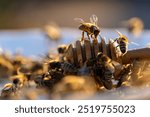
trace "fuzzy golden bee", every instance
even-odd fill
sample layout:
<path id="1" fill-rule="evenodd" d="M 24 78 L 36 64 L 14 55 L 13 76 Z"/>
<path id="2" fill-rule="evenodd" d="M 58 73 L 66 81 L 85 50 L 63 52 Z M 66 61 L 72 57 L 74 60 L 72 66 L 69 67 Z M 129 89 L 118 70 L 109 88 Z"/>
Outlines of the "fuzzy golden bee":
<path id="1" fill-rule="evenodd" d="M 130 79 L 132 71 L 132 65 L 130 64 L 125 65 L 123 66 L 121 71 L 120 72 L 118 76 L 119 78 L 117 85 L 117 87 L 120 87 L 122 84 Z"/>
<path id="2" fill-rule="evenodd" d="M 118 46 L 116 46 L 116 48 L 119 47 L 121 52 L 122 52 L 122 55 L 126 54 L 128 49 L 128 45 L 127 47 L 128 43 L 128 38 L 122 34 L 118 31 L 117 32 L 119 36 L 119 38 L 115 39 L 114 43 L 116 40 L 118 44 Z"/>
<path id="3" fill-rule="evenodd" d="M 8 97 L 15 94 L 16 90 L 16 88 L 13 83 L 9 83 L 5 84 L 1 92 L 1 96 L 4 97 Z"/>
<path id="4" fill-rule="evenodd" d="M 130 34 L 131 32 L 134 36 L 138 36 L 142 33 L 144 26 L 144 22 L 142 21 L 143 20 L 137 17 L 134 17 L 132 18 L 127 21 L 127 25 L 129 27 L 127 27 Z"/>
<path id="5" fill-rule="evenodd" d="M 110 58 L 106 55 L 105 55 L 101 52 L 100 51 L 97 55 L 96 60 L 97 58 L 97 65 L 96 63 L 97 71 L 96 69 L 97 73 L 95 73 L 99 76 L 100 80 L 105 88 L 110 90 L 110 88 L 111 90 L 113 86 L 112 79 L 114 77 L 113 73 L 114 75 L 115 70 L 114 66 Z"/>
<path id="6" fill-rule="evenodd" d="M 98 39 L 97 38 L 100 32 L 100 30 L 97 24 L 98 20 L 97 16 L 96 15 L 92 15 L 90 18 L 90 23 L 88 23 L 84 22 L 84 20 L 80 18 L 75 18 L 75 20 L 80 22 L 81 26 L 80 24 L 79 29 L 83 31 L 82 34 L 81 42 L 82 41 L 84 40 L 84 32 L 86 32 L 89 40 L 90 40 L 90 37 L 94 39 Z"/>

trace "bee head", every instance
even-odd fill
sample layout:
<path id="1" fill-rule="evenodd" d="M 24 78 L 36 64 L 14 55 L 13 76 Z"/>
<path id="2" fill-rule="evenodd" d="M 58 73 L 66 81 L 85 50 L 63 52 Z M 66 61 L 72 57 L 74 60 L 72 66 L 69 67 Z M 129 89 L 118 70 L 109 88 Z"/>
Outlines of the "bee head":
<path id="1" fill-rule="evenodd" d="M 101 53 L 100 51 L 97 55 L 96 59 L 97 59 L 98 62 L 100 58 L 101 59 L 103 55 L 102 51 Z"/>
<path id="2" fill-rule="evenodd" d="M 49 64 L 49 69 L 61 68 L 61 63 L 57 61 L 51 61 Z"/>
<path id="3" fill-rule="evenodd" d="M 127 43 L 128 43 L 128 38 L 127 37 L 123 35 L 123 36 L 120 37 L 121 40 Z"/>
<path id="4" fill-rule="evenodd" d="M 116 30 L 116 32 L 117 32 L 119 36 L 119 40 L 121 40 L 127 43 L 128 43 L 128 38 L 125 36 L 120 32 Z"/>
<path id="5" fill-rule="evenodd" d="M 65 53 L 65 52 L 67 48 L 67 46 L 65 45 L 60 45 L 57 49 L 58 53 L 61 54 Z"/>
<path id="6" fill-rule="evenodd" d="M 103 52 L 99 52 L 97 55 L 96 60 L 97 58 L 97 62 L 110 62 L 112 60 L 107 56 L 102 53 Z"/>
<path id="7" fill-rule="evenodd" d="M 97 26 L 91 26 L 91 33 L 92 31 L 95 37 L 96 39 L 98 35 L 99 35 L 100 31 Z"/>
<path id="8" fill-rule="evenodd" d="M 19 84 L 20 80 L 17 78 L 16 77 L 13 81 L 13 82 L 15 85 Z"/>

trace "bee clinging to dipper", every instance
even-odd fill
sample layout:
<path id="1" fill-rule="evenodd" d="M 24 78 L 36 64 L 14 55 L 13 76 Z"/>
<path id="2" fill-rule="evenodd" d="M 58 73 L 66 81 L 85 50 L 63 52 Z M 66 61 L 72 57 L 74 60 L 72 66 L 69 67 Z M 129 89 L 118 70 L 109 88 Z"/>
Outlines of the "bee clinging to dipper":
<path id="1" fill-rule="evenodd" d="M 121 52 L 122 52 L 122 55 L 126 54 L 126 53 L 128 49 L 128 45 L 127 47 L 128 43 L 128 38 L 122 34 L 118 31 L 117 32 L 119 36 L 119 38 L 117 38 L 113 41 L 116 42 L 117 40 L 118 46 L 115 47 L 119 47 Z"/>

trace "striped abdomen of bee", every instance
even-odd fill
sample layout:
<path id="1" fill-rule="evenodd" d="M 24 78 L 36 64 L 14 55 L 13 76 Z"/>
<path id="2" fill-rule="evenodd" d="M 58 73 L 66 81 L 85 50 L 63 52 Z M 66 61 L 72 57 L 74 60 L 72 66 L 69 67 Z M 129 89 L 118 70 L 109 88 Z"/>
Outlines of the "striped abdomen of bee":
<path id="1" fill-rule="evenodd" d="M 77 72 L 77 68 L 72 64 L 68 62 L 63 62 L 61 65 L 62 70 L 63 68 L 64 74 L 76 74 Z"/>
<path id="2" fill-rule="evenodd" d="M 105 88 L 110 90 L 110 88 L 111 90 L 113 86 L 112 79 L 114 76 L 115 69 L 111 63 L 107 63 L 103 65 L 102 68 L 102 76 L 100 77 Z"/>
<path id="3" fill-rule="evenodd" d="M 119 44 L 120 51 L 124 54 L 127 52 L 127 43 L 123 41 L 120 41 Z"/>

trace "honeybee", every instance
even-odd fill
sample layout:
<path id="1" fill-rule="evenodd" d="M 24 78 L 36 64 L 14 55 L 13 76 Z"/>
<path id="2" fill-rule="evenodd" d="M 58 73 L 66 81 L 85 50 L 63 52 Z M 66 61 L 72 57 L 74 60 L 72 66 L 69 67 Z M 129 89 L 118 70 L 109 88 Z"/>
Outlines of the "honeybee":
<path id="1" fill-rule="evenodd" d="M 57 49 L 57 50 L 59 54 L 59 60 L 61 61 L 65 61 L 64 58 L 65 60 L 64 55 L 67 50 L 68 46 L 63 44 L 64 45 L 59 45 Z"/>
<path id="2" fill-rule="evenodd" d="M 134 17 L 132 18 L 127 21 L 128 25 L 128 31 L 134 35 L 135 36 L 139 36 L 142 32 L 144 27 L 144 23 L 143 23 L 142 19 L 141 19 L 137 17 Z"/>
<path id="3" fill-rule="evenodd" d="M 16 88 L 13 83 L 8 83 L 4 85 L 4 87 L 1 92 L 1 96 L 3 97 L 7 97 L 12 95 L 15 94 L 16 90 Z"/>
<path id="4" fill-rule="evenodd" d="M 96 60 L 97 58 L 97 65 L 96 63 L 97 70 L 97 74 L 100 78 L 100 80 L 105 88 L 110 90 L 110 88 L 111 90 L 113 86 L 112 79 L 114 77 L 113 73 L 114 74 L 115 69 L 113 64 L 110 58 L 102 53 L 100 51 L 97 55 Z"/>
<path id="5" fill-rule="evenodd" d="M 120 33 L 118 30 L 117 32 L 119 36 L 119 38 L 115 39 L 114 42 L 117 41 L 118 45 L 117 44 L 116 48 L 119 47 L 121 52 L 122 52 L 122 55 L 126 54 L 128 49 L 127 44 L 128 46 L 128 38 Z"/>
<path id="6" fill-rule="evenodd" d="M 126 64 L 128 65 L 123 66 L 123 68 L 119 74 L 118 78 L 119 76 L 119 81 L 117 85 L 117 87 L 120 87 L 121 86 L 123 82 L 127 81 L 130 77 L 132 72 L 131 69 L 132 69 L 132 65 L 130 64 Z"/>
<path id="7" fill-rule="evenodd" d="M 48 87 L 50 90 L 55 84 L 56 83 L 62 79 L 63 78 L 63 74 L 62 71 L 55 69 L 49 69 L 49 71 L 43 74 L 37 75 L 34 79 L 35 84 L 36 82 L 37 87 Z"/>
<path id="8" fill-rule="evenodd" d="M 50 40 L 57 41 L 61 39 L 61 30 L 59 26 L 55 23 L 53 22 L 49 22 L 49 23 L 45 25 L 43 29 L 45 33 L 45 34 Z"/>
<path id="9" fill-rule="evenodd" d="M 50 75 L 48 71 L 47 73 L 36 76 L 36 78 L 34 80 L 35 84 L 36 82 L 37 87 L 44 87 L 50 85 L 51 76 Z"/>
<path id="10" fill-rule="evenodd" d="M 99 27 L 97 25 L 98 19 L 96 15 L 92 15 L 90 18 L 90 23 L 88 23 L 84 22 L 84 20 L 80 18 L 75 18 L 75 20 L 79 21 L 81 25 L 80 24 L 79 29 L 83 31 L 82 34 L 81 42 L 82 41 L 84 40 L 84 32 L 86 32 L 89 40 L 90 40 L 90 37 L 96 40 L 97 40 L 98 34 L 99 36 L 100 31 Z"/>
<path id="11" fill-rule="evenodd" d="M 48 69 L 49 70 L 54 69 L 52 70 L 57 70 L 57 71 L 61 69 L 61 62 L 53 60 L 51 60 L 50 62 L 49 60 L 48 66 L 49 64 Z"/>
<path id="12" fill-rule="evenodd" d="M 64 45 L 59 45 L 57 49 L 58 53 L 60 54 L 64 54 L 67 49 L 67 45 L 62 44 Z"/>
<path id="13" fill-rule="evenodd" d="M 15 75 L 10 77 L 10 81 L 11 79 L 13 83 L 16 88 L 19 89 L 26 85 L 27 87 L 28 82 L 28 78 L 24 75 L 22 74 L 18 74 L 20 75 Z"/>
<path id="14" fill-rule="evenodd" d="M 63 68 L 64 74 L 76 74 L 78 71 L 76 67 L 72 64 L 68 62 L 63 62 L 61 65 L 62 70 Z"/>
<path id="15" fill-rule="evenodd" d="M 101 63 L 105 63 L 103 62 L 107 63 L 111 62 L 111 60 L 108 56 L 103 54 L 102 52 L 98 52 L 96 59 L 97 59 L 97 62 Z"/>

